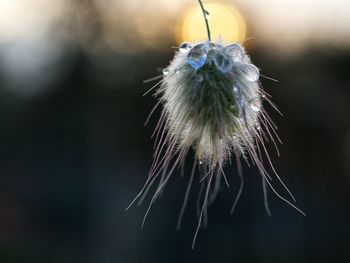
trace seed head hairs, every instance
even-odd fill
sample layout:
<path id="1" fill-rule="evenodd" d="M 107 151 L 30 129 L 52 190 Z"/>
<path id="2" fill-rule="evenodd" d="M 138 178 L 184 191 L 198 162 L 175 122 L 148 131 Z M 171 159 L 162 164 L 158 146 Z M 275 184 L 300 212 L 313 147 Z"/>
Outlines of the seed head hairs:
<path id="1" fill-rule="evenodd" d="M 179 216 L 177 227 L 179 228 L 183 217 L 193 181 L 201 184 L 198 196 L 198 222 L 193 239 L 192 248 L 194 247 L 200 226 L 205 225 L 208 207 L 215 199 L 219 191 L 223 178 L 228 188 L 229 184 L 223 168 L 232 158 L 236 161 L 237 174 L 240 180 L 240 185 L 235 199 L 231 208 L 231 214 L 233 213 L 243 190 L 244 182 L 241 159 L 256 166 L 262 179 L 265 207 L 267 214 L 271 215 L 267 200 L 267 192 L 270 188 L 274 194 L 302 214 L 306 215 L 295 204 L 295 198 L 280 178 L 273 166 L 264 142 L 271 141 L 274 145 L 278 153 L 277 142 L 281 142 L 276 132 L 276 126 L 262 105 L 264 100 L 280 113 L 271 100 L 271 96 L 264 90 L 259 80 L 261 75 L 258 68 L 251 61 L 244 48 L 238 42 L 226 45 L 221 42 L 212 42 L 208 18 L 209 13 L 204 7 L 202 1 L 197 0 L 203 13 L 209 41 L 194 44 L 186 42 L 180 45 L 173 59 L 168 67 L 164 68 L 162 75 L 148 80 L 152 81 L 162 77 L 146 94 L 155 90 L 154 95 L 159 99 L 150 115 L 162 104 L 163 109 L 152 137 L 155 137 L 155 151 L 153 156 L 154 160 L 143 188 L 127 208 L 135 202 L 142 203 L 152 186 L 158 183 L 143 220 L 143 226 L 152 205 L 160 195 L 175 169 L 182 166 L 186 157 L 192 151 L 194 155 L 194 161 L 183 203 Z M 277 179 L 290 198 L 282 196 L 274 187 L 271 182 L 273 178 Z M 265 156 L 270 168 L 268 172 L 263 162 L 263 156 Z M 199 170 L 199 177 L 195 179 L 196 170 Z"/>

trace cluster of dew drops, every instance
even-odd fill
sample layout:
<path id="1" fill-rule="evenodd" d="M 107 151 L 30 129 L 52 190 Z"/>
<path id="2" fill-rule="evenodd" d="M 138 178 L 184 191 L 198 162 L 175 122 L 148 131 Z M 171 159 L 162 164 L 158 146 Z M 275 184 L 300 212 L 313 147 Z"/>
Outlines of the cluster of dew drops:
<path id="1" fill-rule="evenodd" d="M 243 77 L 250 83 L 255 83 L 259 81 L 260 74 L 258 69 L 255 65 L 251 64 L 250 58 L 246 54 L 243 48 L 238 44 L 232 44 L 225 46 L 210 41 L 206 41 L 195 45 L 185 42 L 180 45 L 178 49 L 179 53 L 183 55 L 187 55 L 187 63 L 196 71 L 195 78 L 196 82 L 202 82 L 204 78 L 201 74 L 196 72 L 206 64 L 209 58 L 210 51 L 214 51 L 212 56 L 210 58 L 218 70 L 225 74 L 229 73 L 234 68 L 241 72 Z M 260 103 L 260 98 L 266 98 L 266 96 L 263 92 L 262 94 L 257 94 L 256 98 L 251 99 L 250 104 L 251 109 L 256 112 L 259 112 L 261 108 Z M 241 96 L 238 88 L 234 86 L 233 91 L 237 100 L 241 102 Z M 167 68 L 163 68 L 163 75 L 166 76 L 172 72 Z M 179 74 L 181 69 L 175 69 L 173 73 Z M 256 123 L 256 127 L 259 131 L 261 128 L 259 123 Z"/>

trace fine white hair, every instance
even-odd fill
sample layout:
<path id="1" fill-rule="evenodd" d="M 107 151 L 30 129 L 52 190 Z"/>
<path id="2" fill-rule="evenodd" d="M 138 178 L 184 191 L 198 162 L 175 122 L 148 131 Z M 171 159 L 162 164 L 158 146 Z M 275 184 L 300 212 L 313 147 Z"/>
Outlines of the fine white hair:
<path id="1" fill-rule="evenodd" d="M 158 181 L 158 185 L 143 220 L 143 225 L 152 205 L 164 188 L 174 170 L 183 164 L 187 154 L 193 149 L 194 155 L 194 162 L 188 186 L 178 220 L 178 227 L 180 225 L 196 170 L 199 165 L 201 189 L 197 200 L 203 200 L 199 215 L 199 220 L 193 242 L 193 247 L 200 226 L 205 224 L 208 205 L 214 201 L 220 187 L 222 178 L 228 183 L 223 167 L 233 156 L 237 166 L 237 172 L 241 183 L 230 213 L 234 211 L 243 189 L 243 179 L 241 159 L 256 165 L 262 178 L 266 212 L 270 214 L 267 199 L 267 186 L 279 197 L 302 214 L 305 214 L 292 203 L 295 199 L 276 172 L 271 161 L 265 145 L 265 141 L 272 141 L 277 149 L 276 141 L 280 141 L 275 131 L 276 127 L 263 107 L 264 99 L 277 109 L 270 99 L 270 95 L 264 91 L 259 80 L 260 74 L 259 69 L 253 64 L 242 46 L 236 43 L 227 45 L 217 42 L 207 41 L 196 44 L 185 43 L 181 44 L 169 66 L 164 68 L 162 79 L 151 90 L 159 86 L 155 92 L 158 102 L 155 107 L 163 105 L 162 113 L 154 133 L 156 146 L 152 165 L 145 185 L 130 205 L 137 200 L 141 203 L 154 183 Z M 264 155 L 270 165 L 271 171 L 289 194 L 291 201 L 279 194 L 271 183 L 272 177 L 264 166 L 263 161 Z"/>

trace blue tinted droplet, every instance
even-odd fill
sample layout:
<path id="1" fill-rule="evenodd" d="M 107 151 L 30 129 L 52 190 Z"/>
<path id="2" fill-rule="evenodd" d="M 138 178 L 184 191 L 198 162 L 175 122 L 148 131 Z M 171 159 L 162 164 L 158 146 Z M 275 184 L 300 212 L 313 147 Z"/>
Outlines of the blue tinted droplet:
<path id="1" fill-rule="evenodd" d="M 188 58 L 188 62 L 193 68 L 197 70 L 202 67 L 205 63 L 207 59 L 207 54 L 203 54 L 199 57 L 194 57 L 192 56 Z"/>
<path id="2" fill-rule="evenodd" d="M 219 70 L 223 73 L 226 73 L 232 69 L 232 65 L 229 58 L 227 57 L 223 54 L 219 52 L 218 52 L 214 55 L 213 59 L 214 63 Z"/>
<path id="3" fill-rule="evenodd" d="M 209 48 L 207 44 L 206 43 L 202 43 L 193 47 L 190 51 L 188 55 L 188 63 L 196 70 L 197 70 L 203 66 L 206 62 L 208 57 L 208 52 Z"/>

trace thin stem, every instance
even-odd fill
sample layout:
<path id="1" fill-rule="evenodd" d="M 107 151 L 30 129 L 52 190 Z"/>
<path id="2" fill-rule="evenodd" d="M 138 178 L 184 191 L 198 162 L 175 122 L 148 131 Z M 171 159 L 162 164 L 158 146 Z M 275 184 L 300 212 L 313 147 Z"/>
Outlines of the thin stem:
<path id="1" fill-rule="evenodd" d="M 201 0 L 198 0 L 199 3 L 202 10 L 205 21 L 207 31 L 208 39 L 210 42 L 211 40 L 211 34 L 209 26 L 209 24 L 207 16 L 209 14 L 207 10 L 206 11 Z"/>

